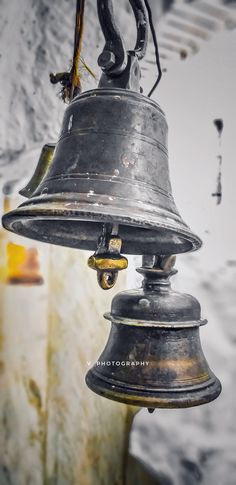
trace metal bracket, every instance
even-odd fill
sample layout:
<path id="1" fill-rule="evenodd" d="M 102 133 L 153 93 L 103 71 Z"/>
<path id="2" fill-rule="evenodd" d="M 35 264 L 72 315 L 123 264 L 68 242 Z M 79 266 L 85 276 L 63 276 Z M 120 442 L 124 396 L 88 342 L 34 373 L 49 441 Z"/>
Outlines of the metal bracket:
<path id="1" fill-rule="evenodd" d="M 106 88 L 104 87 L 127 89 L 138 92 L 140 91 L 140 87 L 141 71 L 138 60 L 134 52 L 127 52 L 127 65 L 123 72 L 118 76 L 113 76 L 108 73 L 104 72 L 101 77 L 99 84 L 99 88 Z"/>
<path id="2" fill-rule="evenodd" d="M 97 249 L 93 255 L 89 257 L 88 262 L 88 266 L 93 269 L 97 271 L 97 279 L 100 287 L 104 290 L 108 290 L 112 288 L 115 284 L 118 276 L 118 272 L 127 268 L 128 266 L 128 260 L 123 256 L 120 253 L 122 245 L 122 241 L 118 234 L 118 225 L 114 224 L 104 224 L 103 228 L 103 232 L 100 237 L 98 243 Z"/>
<path id="3" fill-rule="evenodd" d="M 115 22 L 112 0 L 97 0 L 98 15 L 100 23 L 106 42 L 103 51 L 98 59 L 98 64 L 101 68 L 103 72 L 99 87 L 119 87 L 139 91 L 140 69 L 138 64 L 138 60 L 142 59 L 146 52 L 148 37 L 148 22 L 146 8 L 143 0 L 129 0 L 135 16 L 137 28 L 137 38 L 134 50 L 126 52 L 120 32 Z"/>

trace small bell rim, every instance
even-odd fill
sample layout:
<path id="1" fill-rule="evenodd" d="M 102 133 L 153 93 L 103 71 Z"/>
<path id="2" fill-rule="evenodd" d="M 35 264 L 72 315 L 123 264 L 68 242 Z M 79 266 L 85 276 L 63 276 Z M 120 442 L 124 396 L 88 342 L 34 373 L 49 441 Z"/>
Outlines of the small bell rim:
<path id="1" fill-rule="evenodd" d="M 218 378 L 212 373 L 210 379 L 206 380 L 201 386 L 194 386 L 188 387 L 163 389 L 153 388 L 151 391 L 145 387 L 141 390 L 126 384 L 122 387 L 119 382 L 113 383 L 107 379 L 105 379 L 92 368 L 87 373 L 85 379 L 86 383 L 90 390 L 103 397 L 111 400 L 127 404 L 141 407 L 162 408 L 170 409 L 173 408 L 186 408 L 193 407 L 209 403 L 215 400 L 220 394 L 222 390 L 222 386 Z M 193 395 L 188 396 L 188 392 Z"/>
<path id="2" fill-rule="evenodd" d="M 169 328 L 176 329 L 198 327 L 206 325 L 209 321 L 206 319 L 202 319 L 190 321 L 175 321 L 171 322 L 169 321 L 147 320 L 137 319 L 133 319 L 129 317 L 121 317 L 117 315 L 115 317 L 111 312 L 107 312 L 103 315 L 106 320 L 110 321 L 115 324 L 127 325 L 129 326 L 159 328 Z"/>

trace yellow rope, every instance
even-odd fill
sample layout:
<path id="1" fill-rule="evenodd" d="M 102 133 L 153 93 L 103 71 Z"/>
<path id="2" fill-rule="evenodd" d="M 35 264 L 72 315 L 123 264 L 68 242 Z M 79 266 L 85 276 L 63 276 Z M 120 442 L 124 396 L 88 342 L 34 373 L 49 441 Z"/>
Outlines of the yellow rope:
<path id="1" fill-rule="evenodd" d="M 66 102 L 70 102 L 76 94 L 77 95 L 81 90 L 80 66 L 80 62 L 83 66 L 89 73 L 92 76 L 96 79 L 96 77 L 92 70 L 89 68 L 81 56 L 82 44 L 82 39 L 84 28 L 84 18 L 85 0 L 77 0 L 76 5 L 75 37 L 74 40 L 74 50 L 72 67 L 70 72 L 63 72 L 55 74 L 51 73 L 50 76 L 51 83 L 54 84 L 61 83 L 62 87 L 61 94 L 62 99 Z"/>
<path id="2" fill-rule="evenodd" d="M 81 57 L 82 41 L 83 32 L 84 28 L 84 14 L 85 0 L 77 0 L 76 11 L 75 33 L 74 50 L 73 63 L 71 73 L 71 88 L 70 99 L 72 99 L 76 88 L 80 90 L 81 86 L 79 66 Z"/>

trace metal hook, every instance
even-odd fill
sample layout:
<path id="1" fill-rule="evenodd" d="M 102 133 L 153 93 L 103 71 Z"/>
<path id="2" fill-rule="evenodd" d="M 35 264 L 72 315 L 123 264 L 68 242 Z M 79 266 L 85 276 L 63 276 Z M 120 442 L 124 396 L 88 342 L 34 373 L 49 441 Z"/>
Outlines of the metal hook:
<path id="1" fill-rule="evenodd" d="M 115 23 L 113 5 L 112 0 L 97 0 L 98 16 L 105 39 L 106 43 L 102 53 L 99 57 L 98 62 L 104 73 L 114 76 L 122 74 L 126 68 L 128 63 L 127 54 L 119 29 Z M 133 53 L 139 60 L 143 58 L 146 52 L 148 37 L 148 24 L 147 13 L 144 1 L 142 0 L 129 0 L 135 16 L 137 31 L 137 38 L 135 47 Z"/>

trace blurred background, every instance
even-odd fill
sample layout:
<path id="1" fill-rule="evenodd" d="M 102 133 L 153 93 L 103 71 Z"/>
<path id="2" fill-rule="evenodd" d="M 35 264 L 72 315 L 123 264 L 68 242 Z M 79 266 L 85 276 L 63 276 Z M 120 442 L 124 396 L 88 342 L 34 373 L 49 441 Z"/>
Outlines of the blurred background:
<path id="1" fill-rule="evenodd" d="M 109 311 L 111 299 L 119 289 L 132 288 L 140 284 L 134 268 L 140 264 L 139 258 L 129 257 L 129 271 L 119 277 L 119 286 L 107 294 L 97 287 L 96 277 L 86 265 L 88 253 L 37 243 L 0 230 L 0 484 L 120 485 L 126 484 L 195 485 L 234 485 L 236 481 L 236 423 L 235 419 L 236 337 L 236 269 L 234 212 L 236 199 L 235 121 L 236 105 L 236 1 L 204 0 L 150 0 L 159 41 L 163 78 L 153 97 L 166 113 L 169 129 L 169 159 L 173 193 L 178 208 L 184 219 L 203 240 L 203 247 L 199 252 L 179 256 L 176 263 L 179 273 L 173 279 L 173 288 L 196 296 L 201 303 L 203 316 L 210 322 L 200 331 L 203 349 L 210 366 L 222 382 L 223 390 L 221 396 L 211 404 L 187 410 L 157 410 L 153 415 L 144 410 L 135 415 L 134 409 L 93 395 L 84 385 L 84 374 L 100 354 L 110 330 L 102 316 L 105 311 Z M 67 70 L 73 51 L 75 2 L 64 0 L 0 0 L 0 76 L 2 80 L 0 130 L 0 202 L 1 214 L 18 205 L 24 199 L 17 194 L 33 173 L 43 144 L 57 140 L 65 107 L 59 96 L 59 89 L 49 83 L 49 73 Z M 81 73 L 83 90 L 96 87 L 100 74 L 97 65 L 97 58 L 104 44 L 97 17 L 95 0 L 87 0 L 82 58 L 97 75 L 96 81 L 85 70 Z M 135 24 L 127 1 L 114 2 L 115 11 L 128 48 L 132 48 L 135 37 Z M 155 80 L 156 72 L 153 46 L 150 41 L 148 53 L 142 64 L 142 86 L 146 95 Z M 216 193 L 219 168 L 219 137 L 213 121 L 220 117 L 224 124 L 221 143 L 222 165 L 222 198 L 219 205 L 212 193 Z"/>

